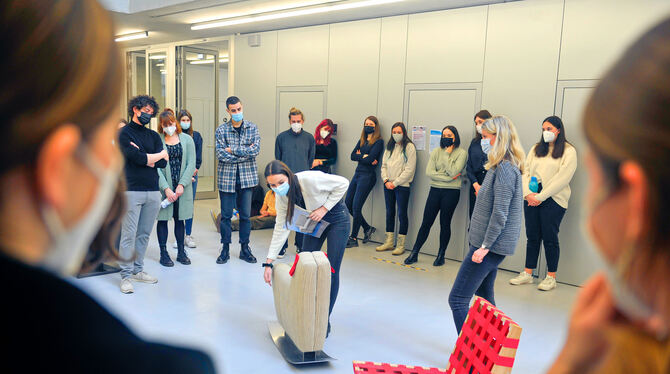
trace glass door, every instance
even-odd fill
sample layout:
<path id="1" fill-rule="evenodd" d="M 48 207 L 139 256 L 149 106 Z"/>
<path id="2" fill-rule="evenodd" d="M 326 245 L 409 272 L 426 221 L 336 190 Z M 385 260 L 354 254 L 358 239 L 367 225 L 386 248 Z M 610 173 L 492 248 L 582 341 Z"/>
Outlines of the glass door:
<path id="1" fill-rule="evenodd" d="M 199 132 L 203 138 L 202 161 L 198 174 L 197 199 L 210 199 L 217 198 L 216 175 L 215 132 L 219 122 L 219 54 L 217 50 L 213 50 L 186 46 L 179 46 L 176 52 L 176 73 L 177 110 L 186 109 L 191 113 L 193 130 Z"/>
<path id="2" fill-rule="evenodd" d="M 143 50 L 139 51 L 131 51 L 126 54 L 127 64 L 127 89 L 125 102 L 127 103 L 130 98 L 142 94 L 147 94 L 146 83 L 147 85 L 146 62 L 146 52 Z"/>

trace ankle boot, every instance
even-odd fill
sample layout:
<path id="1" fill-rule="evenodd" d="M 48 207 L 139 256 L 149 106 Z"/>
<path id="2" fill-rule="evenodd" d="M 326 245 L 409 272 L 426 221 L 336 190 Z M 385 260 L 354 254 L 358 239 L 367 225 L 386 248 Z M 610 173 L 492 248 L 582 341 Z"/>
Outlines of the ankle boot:
<path id="1" fill-rule="evenodd" d="M 411 264 L 415 263 L 418 261 L 418 257 L 419 249 L 417 248 L 413 248 L 409 256 L 404 260 L 404 263 L 408 265 Z"/>
<path id="2" fill-rule="evenodd" d="M 358 247 L 358 243 L 357 239 L 353 237 L 349 237 L 346 244 L 346 248 L 357 247 Z"/>
<path id="3" fill-rule="evenodd" d="M 386 238 L 384 243 L 376 248 L 376 251 L 380 251 L 379 252 L 388 250 L 393 249 L 394 237 L 394 233 L 392 232 L 386 232 Z"/>
<path id="4" fill-rule="evenodd" d="M 240 259 L 249 263 L 256 263 L 257 259 L 253 256 L 249 247 L 248 243 L 245 243 L 241 245 L 240 255 L 239 257 Z"/>
<path id="5" fill-rule="evenodd" d="M 229 253 L 229 244 L 223 244 L 222 247 L 220 254 L 216 260 L 217 265 L 218 264 L 225 264 L 229 259 L 230 258 Z"/>
<path id="6" fill-rule="evenodd" d="M 177 261 L 184 265 L 190 265 L 191 263 L 190 259 L 189 259 L 183 246 L 183 243 L 178 250 L 178 254 L 176 260 Z"/>
<path id="7" fill-rule="evenodd" d="M 399 234 L 397 238 L 397 243 L 395 248 L 392 254 L 397 256 L 400 255 L 404 254 L 405 250 L 404 246 L 406 238 L 406 235 L 403 235 Z"/>
<path id="8" fill-rule="evenodd" d="M 159 263 L 164 266 L 167 267 L 172 267 L 175 265 L 174 264 L 169 255 L 167 251 L 167 250 L 166 246 L 160 246 L 160 258 Z"/>
<path id="9" fill-rule="evenodd" d="M 364 230 L 364 235 L 363 242 L 364 244 L 369 242 L 371 239 L 372 234 L 376 231 L 376 228 L 371 226 L 366 230 Z"/>
<path id="10" fill-rule="evenodd" d="M 444 249 L 439 249 L 437 256 L 433 264 L 433 266 L 442 266 L 445 262 L 444 255 L 445 257 L 446 248 Z"/>

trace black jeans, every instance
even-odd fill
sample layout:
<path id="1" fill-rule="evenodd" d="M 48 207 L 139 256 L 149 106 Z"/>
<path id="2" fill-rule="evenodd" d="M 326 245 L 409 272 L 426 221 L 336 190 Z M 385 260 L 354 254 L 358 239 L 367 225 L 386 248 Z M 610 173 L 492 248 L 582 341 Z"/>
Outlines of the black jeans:
<path id="1" fill-rule="evenodd" d="M 251 202 L 254 187 L 246 188 L 241 188 L 237 184 L 235 193 L 228 193 L 219 191 L 220 202 L 221 206 L 221 214 L 220 231 L 222 244 L 231 244 L 231 220 L 234 206 L 237 206 L 239 214 L 239 240 L 240 244 L 247 244 L 249 241 L 251 226 L 250 220 Z"/>
<path id="2" fill-rule="evenodd" d="M 424 210 L 423 219 L 413 248 L 414 252 L 420 250 L 427 238 L 431 228 L 439 211 L 440 214 L 440 246 L 439 250 L 446 250 L 451 236 L 451 220 L 457 205 L 460 198 L 460 189 L 454 189 L 430 187 L 429 193 Z"/>
<path id="3" fill-rule="evenodd" d="M 349 187 L 347 191 L 345 200 L 346 206 L 349 212 L 353 217 L 353 223 L 351 233 L 351 237 L 357 237 L 361 225 L 366 232 L 371 226 L 367 223 L 362 214 L 362 208 L 368 196 L 376 182 L 376 175 L 372 173 L 366 173 L 356 172 L 350 183 Z"/>
<path id="4" fill-rule="evenodd" d="M 386 209 L 386 232 L 390 232 L 393 233 L 395 228 L 395 221 L 396 201 L 398 206 L 399 231 L 398 234 L 402 235 L 406 235 L 408 231 L 408 206 L 410 191 L 409 187 L 396 186 L 393 190 L 388 190 L 385 186 L 384 193 Z"/>
<path id="5" fill-rule="evenodd" d="M 339 290 L 339 280 L 340 268 L 346 246 L 347 239 L 349 235 L 349 230 L 350 224 L 349 215 L 342 202 L 339 202 L 322 218 L 331 224 L 325 229 L 320 238 L 309 235 L 304 235 L 303 247 L 303 251 L 320 251 L 324 241 L 327 239 L 327 253 L 330 264 L 334 271 L 331 276 L 331 285 L 329 311 L 329 317 L 333 309 Z"/>
<path id="6" fill-rule="evenodd" d="M 565 214 L 566 209 L 557 204 L 551 197 L 535 208 L 530 206 L 524 201 L 525 224 L 527 237 L 526 256 L 525 267 L 529 269 L 535 269 L 538 261 L 540 246 L 543 242 L 547 260 L 548 272 L 557 272 L 560 254 L 560 249 L 558 235 L 561 222 Z"/>
<path id="7" fill-rule="evenodd" d="M 476 175 L 477 180 L 475 181 L 470 181 L 470 185 L 469 202 L 469 219 L 471 219 L 474 208 L 476 201 L 476 197 L 475 190 L 473 186 L 474 183 L 476 182 L 481 186 L 483 183 L 486 173 L 487 172 L 481 172 Z"/>
<path id="8" fill-rule="evenodd" d="M 175 224 L 174 231 L 175 236 L 179 250 L 184 248 L 185 222 L 186 221 L 178 219 L 179 215 L 179 200 L 172 203 L 173 211 L 173 216 Z M 158 220 L 156 232 L 160 248 L 165 248 L 166 246 L 168 234 L 168 221 Z"/>

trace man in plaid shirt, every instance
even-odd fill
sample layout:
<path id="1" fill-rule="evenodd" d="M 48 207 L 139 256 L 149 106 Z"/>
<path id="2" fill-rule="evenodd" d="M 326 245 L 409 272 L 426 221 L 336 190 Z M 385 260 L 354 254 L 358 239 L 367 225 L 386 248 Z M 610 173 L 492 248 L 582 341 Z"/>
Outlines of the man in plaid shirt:
<path id="1" fill-rule="evenodd" d="M 258 176 L 256 158 L 260 149 L 260 137 L 257 125 L 243 118 L 242 104 L 239 98 L 232 96 L 226 100 L 227 111 L 231 116 L 231 120 L 218 127 L 216 131 L 216 153 L 218 161 L 217 174 L 217 184 L 219 192 L 221 208 L 221 219 L 220 228 L 222 248 L 219 256 L 216 261 L 219 265 L 227 262 L 229 258 L 229 246 L 231 242 L 231 219 L 234 206 L 239 210 L 239 241 L 241 245 L 239 258 L 249 263 L 258 262 L 249 249 L 250 223 L 250 213 L 253 188 L 258 184 Z"/>

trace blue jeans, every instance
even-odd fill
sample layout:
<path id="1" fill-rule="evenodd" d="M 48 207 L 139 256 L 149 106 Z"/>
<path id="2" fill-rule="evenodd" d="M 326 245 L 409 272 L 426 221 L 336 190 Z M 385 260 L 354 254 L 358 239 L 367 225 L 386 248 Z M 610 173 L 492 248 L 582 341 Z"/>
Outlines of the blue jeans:
<path id="1" fill-rule="evenodd" d="M 398 234 L 403 235 L 407 235 L 408 229 L 408 206 L 410 191 L 409 187 L 396 186 L 393 190 L 384 189 L 384 193 L 386 209 L 386 232 L 393 233 L 395 228 L 395 219 L 396 203 L 397 201 L 398 209 L 399 229 Z"/>
<path id="2" fill-rule="evenodd" d="M 193 217 L 185 221 L 185 235 L 190 236 L 192 232 Z M 198 181 L 198 177 L 196 174 L 195 180 L 192 184 L 193 188 L 193 201 L 195 202 L 196 193 Z"/>
<path id="3" fill-rule="evenodd" d="M 253 191 L 253 187 L 249 188 L 242 188 L 236 187 L 236 193 L 228 193 L 219 191 L 220 202 L 221 206 L 221 221 L 220 225 L 221 239 L 222 244 L 231 244 L 231 219 L 234 207 L 237 206 L 239 213 L 239 240 L 240 244 L 248 244 L 251 230 L 250 217 L 252 195 Z"/>
<path id="4" fill-rule="evenodd" d="M 470 249 L 462 263 L 449 296 L 449 301 L 457 331 L 459 334 L 467 316 L 470 301 L 474 295 L 480 296 L 495 305 L 494 292 L 494 283 L 496 278 L 498 266 L 503 260 L 505 256 L 490 252 L 486 255 L 481 263 L 476 263 L 472 261 L 472 255 L 478 249 L 470 245 Z"/>
<path id="5" fill-rule="evenodd" d="M 368 196 L 376 182 L 376 175 L 371 173 L 364 173 L 356 172 L 353 177 L 348 188 L 345 201 L 347 209 L 353 217 L 353 223 L 351 233 L 351 237 L 357 237 L 361 225 L 366 232 L 371 226 L 367 223 L 362 214 L 362 208 Z"/>
<path id="6" fill-rule="evenodd" d="M 343 203 L 339 202 L 322 218 L 330 224 L 324 231 L 320 238 L 309 235 L 304 235 L 303 247 L 302 251 L 320 251 L 324 241 L 327 239 L 327 253 L 331 266 L 336 272 L 332 273 L 331 282 L 329 316 L 332 311 L 336 300 L 339 288 L 339 277 L 340 269 L 349 233 L 350 222 L 349 215 Z"/>

